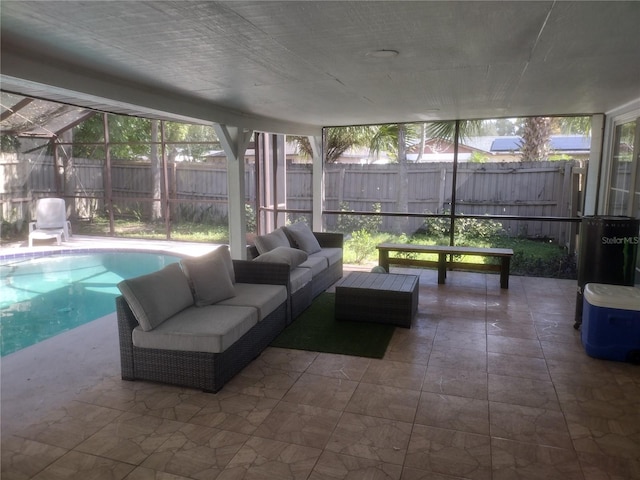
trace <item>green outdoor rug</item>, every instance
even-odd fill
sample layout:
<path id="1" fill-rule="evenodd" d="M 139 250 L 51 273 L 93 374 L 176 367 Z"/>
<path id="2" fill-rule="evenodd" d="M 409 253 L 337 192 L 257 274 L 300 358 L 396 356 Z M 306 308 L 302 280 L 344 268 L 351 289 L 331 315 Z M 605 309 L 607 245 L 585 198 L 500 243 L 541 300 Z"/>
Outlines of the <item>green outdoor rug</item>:
<path id="1" fill-rule="evenodd" d="M 375 358 L 382 358 L 393 334 L 395 327 L 391 325 L 363 322 L 339 321 L 334 319 L 335 293 L 323 293 L 315 299 L 310 307 L 306 310 L 272 342 L 271 346 L 278 347 Z"/>

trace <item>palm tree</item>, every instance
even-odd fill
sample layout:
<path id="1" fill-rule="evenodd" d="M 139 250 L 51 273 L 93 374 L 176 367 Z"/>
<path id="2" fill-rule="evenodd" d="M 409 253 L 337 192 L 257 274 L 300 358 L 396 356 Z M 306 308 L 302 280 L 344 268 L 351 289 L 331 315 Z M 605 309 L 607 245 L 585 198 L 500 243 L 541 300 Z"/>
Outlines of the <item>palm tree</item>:
<path id="1" fill-rule="evenodd" d="M 578 117 L 556 117 L 552 119 L 552 125 L 554 125 L 561 134 L 581 134 L 588 137 L 591 133 L 591 116 L 580 116 Z"/>
<path id="2" fill-rule="evenodd" d="M 455 121 L 435 121 L 427 124 L 427 136 L 430 138 L 452 143 L 455 141 L 456 123 Z M 480 134 L 482 127 L 482 120 L 467 120 L 459 122 L 459 140 L 471 137 Z"/>
<path id="3" fill-rule="evenodd" d="M 521 145 L 522 161 L 547 161 L 550 152 L 551 120 L 549 117 L 529 117 L 524 120 L 521 133 L 522 140 Z"/>
<path id="4" fill-rule="evenodd" d="M 402 213 L 408 213 L 408 190 L 409 190 L 407 157 L 406 156 L 407 144 L 414 144 L 420 137 L 420 126 L 417 124 L 409 124 L 401 123 L 399 124 L 390 124 L 377 126 L 375 134 L 371 139 L 370 150 L 376 154 L 382 151 L 386 151 L 396 158 L 398 165 L 397 206 L 396 211 Z M 406 229 L 406 225 L 408 221 L 408 217 L 396 217 L 394 229 L 397 233 L 403 233 Z"/>
<path id="5" fill-rule="evenodd" d="M 324 163 L 334 163 L 344 152 L 353 147 L 366 147 L 370 145 L 371 139 L 375 132 L 375 127 L 367 126 L 352 126 L 348 127 L 331 127 L 326 130 L 326 148 Z M 313 158 L 313 152 L 307 136 L 291 136 L 290 139 L 296 143 L 301 154 L 308 158 Z"/>

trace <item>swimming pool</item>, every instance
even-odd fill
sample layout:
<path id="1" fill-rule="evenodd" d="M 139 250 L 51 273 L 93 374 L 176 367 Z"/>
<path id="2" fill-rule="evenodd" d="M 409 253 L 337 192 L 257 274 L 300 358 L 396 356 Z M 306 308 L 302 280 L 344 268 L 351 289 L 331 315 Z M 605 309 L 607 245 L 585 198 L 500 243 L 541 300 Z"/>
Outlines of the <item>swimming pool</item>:
<path id="1" fill-rule="evenodd" d="M 164 253 L 110 251 L 80 252 L 34 257 L 22 257 L 0 258 L 0 354 L 4 356 L 31 345 L 99 318 L 115 311 L 115 297 L 120 294 L 117 285 L 120 281 L 156 271 L 171 263 L 179 261 L 181 257 Z"/>

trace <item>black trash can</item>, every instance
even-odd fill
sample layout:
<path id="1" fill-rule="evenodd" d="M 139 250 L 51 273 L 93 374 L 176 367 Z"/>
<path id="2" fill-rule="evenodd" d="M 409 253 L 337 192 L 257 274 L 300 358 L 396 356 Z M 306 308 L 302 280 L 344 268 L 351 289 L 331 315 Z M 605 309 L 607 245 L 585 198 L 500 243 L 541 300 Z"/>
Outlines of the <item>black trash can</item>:
<path id="1" fill-rule="evenodd" d="M 640 220 L 631 217 L 613 216 L 585 216 L 580 225 L 580 239 L 578 257 L 578 287 L 574 328 L 579 328 L 582 322 L 583 298 L 583 288 L 588 283 L 597 283 L 630 286 L 634 286 L 635 270 L 639 240 Z"/>

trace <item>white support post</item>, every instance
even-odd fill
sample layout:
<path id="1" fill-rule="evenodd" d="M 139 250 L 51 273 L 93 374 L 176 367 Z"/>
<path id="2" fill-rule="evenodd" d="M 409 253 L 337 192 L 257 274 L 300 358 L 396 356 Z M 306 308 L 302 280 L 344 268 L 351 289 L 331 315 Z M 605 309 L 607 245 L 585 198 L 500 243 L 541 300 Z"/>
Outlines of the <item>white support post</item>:
<path id="1" fill-rule="evenodd" d="M 229 237 L 229 246 L 232 258 L 247 259 L 246 244 L 245 185 L 245 167 L 244 156 L 253 132 L 226 125 L 214 125 L 215 131 L 225 152 L 227 159 L 228 209 Z"/>
<path id="2" fill-rule="evenodd" d="M 322 136 L 309 136 L 308 138 L 312 148 L 313 153 L 312 184 L 312 229 L 319 232 L 323 230 L 323 225 L 322 212 L 324 201 L 324 178 L 323 159 L 324 157 Z"/>
<path id="3" fill-rule="evenodd" d="M 598 213 L 597 210 L 603 206 L 602 200 L 598 203 L 598 186 L 599 182 L 602 177 L 603 153 L 604 116 L 601 114 L 591 116 L 591 144 L 586 181 L 584 187 L 584 200 L 583 215 L 594 215 Z"/>

